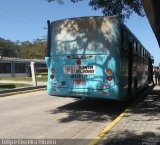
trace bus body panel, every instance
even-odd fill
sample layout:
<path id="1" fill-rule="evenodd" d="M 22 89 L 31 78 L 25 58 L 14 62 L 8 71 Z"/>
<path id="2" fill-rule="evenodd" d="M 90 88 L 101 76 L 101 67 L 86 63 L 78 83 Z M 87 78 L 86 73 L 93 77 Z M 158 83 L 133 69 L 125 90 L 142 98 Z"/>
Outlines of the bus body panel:
<path id="1" fill-rule="evenodd" d="M 135 47 L 126 45 L 130 42 L 129 38 L 122 36 L 122 30 L 124 27 L 121 22 L 114 17 L 82 17 L 80 18 L 74 18 L 56 21 L 51 23 L 51 40 L 50 57 L 45 58 L 48 69 L 48 78 L 47 89 L 49 95 L 76 97 L 101 98 L 117 100 L 123 101 L 128 99 L 132 96 L 135 85 L 135 81 L 137 78 L 137 89 L 140 89 L 147 85 L 147 72 L 142 70 L 147 70 L 146 64 L 143 69 L 138 69 L 140 65 L 143 67 L 144 63 L 137 65 L 137 60 L 142 58 L 133 56 Z M 129 94 L 129 73 L 131 78 L 131 94 Z M 130 58 L 129 53 L 132 51 L 128 49 L 133 49 L 132 60 Z M 123 46 L 123 42 L 125 38 L 126 46 Z M 131 31 L 125 30 L 129 33 Z M 145 64 L 148 62 L 145 60 Z M 129 69 L 134 69 L 130 71 Z M 132 43 L 134 42 L 135 37 Z M 133 36 L 132 34 L 129 35 Z M 132 63 L 129 62 L 133 61 Z"/>
<path id="2" fill-rule="evenodd" d="M 80 66 L 89 66 L 89 67 L 94 66 L 94 69 L 95 73 L 91 74 L 75 74 L 65 73 L 64 70 L 64 66 L 69 66 L 66 64 L 70 64 L 72 66 L 79 66 L 79 65 L 76 64 L 76 60 L 60 61 L 61 57 L 59 56 L 55 56 L 52 58 L 46 59 L 46 61 L 48 65 L 50 71 L 53 67 L 55 70 L 54 77 L 56 78 L 52 80 L 51 79 L 49 80 L 47 85 L 48 91 L 49 94 L 54 95 L 60 96 L 85 97 L 102 98 L 119 100 L 123 100 L 125 96 L 120 95 L 120 87 L 119 89 L 120 83 L 120 65 L 119 58 L 115 57 L 111 57 L 108 60 L 108 56 L 104 55 L 94 55 L 90 61 L 86 60 L 82 60 L 82 64 Z M 108 82 L 107 77 L 110 76 L 106 72 L 108 68 L 112 69 L 112 80 Z M 60 65 L 55 65 L 53 59 L 53 58 L 57 60 L 56 62 Z M 51 72 L 48 72 L 49 76 L 50 78 Z M 97 60 L 99 61 L 94 61 Z"/>

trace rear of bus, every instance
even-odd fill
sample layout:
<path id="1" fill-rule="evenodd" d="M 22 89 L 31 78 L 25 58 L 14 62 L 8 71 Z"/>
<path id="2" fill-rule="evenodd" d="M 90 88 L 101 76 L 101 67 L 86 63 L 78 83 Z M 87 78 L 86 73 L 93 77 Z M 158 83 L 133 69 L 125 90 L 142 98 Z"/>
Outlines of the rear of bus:
<path id="1" fill-rule="evenodd" d="M 50 37 L 48 41 L 49 51 L 48 55 L 45 59 L 47 64 L 48 70 L 48 81 L 47 86 L 48 94 L 51 95 L 67 97 L 75 97 L 79 98 L 81 97 L 98 98 L 102 98 L 118 100 L 120 99 L 119 89 L 120 67 L 120 49 L 121 45 L 120 40 L 120 25 L 115 17 L 81 17 L 79 18 L 74 18 L 61 20 L 52 22 L 49 26 L 50 27 L 49 32 Z"/>

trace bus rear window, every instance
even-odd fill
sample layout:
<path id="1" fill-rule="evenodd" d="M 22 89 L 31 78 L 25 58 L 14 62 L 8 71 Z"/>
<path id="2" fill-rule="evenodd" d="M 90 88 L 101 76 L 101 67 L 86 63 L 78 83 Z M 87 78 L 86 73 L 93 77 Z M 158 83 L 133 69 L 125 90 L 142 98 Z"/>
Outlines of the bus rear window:
<path id="1" fill-rule="evenodd" d="M 117 26 L 116 24 L 111 22 L 107 20 L 100 20 L 103 18 L 92 18 L 91 16 L 91 19 L 87 19 L 83 18 L 75 19 L 58 21 L 54 23 L 52 23 L 52 31 L 51 50 L 55 55 L 68 54 L 108 54 L 117 47 L 114 46 L 117 44 L 117 40 L 119 36 L 118 32 L 114 31 Z"/>

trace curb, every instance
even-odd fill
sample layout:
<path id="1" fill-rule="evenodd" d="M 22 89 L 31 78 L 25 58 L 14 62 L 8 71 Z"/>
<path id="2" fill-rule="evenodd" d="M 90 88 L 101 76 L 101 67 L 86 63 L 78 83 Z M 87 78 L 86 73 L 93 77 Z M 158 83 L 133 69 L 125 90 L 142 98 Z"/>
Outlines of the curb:
<path id="1" fill-rule="evenodd" d="M 111 122 L 102 129 L 99 133 L 88 145 L 97 145 L 97 142 L 98 144 L 100 140 L 104 138 L 103 137 L 115 126 L 118 122 L 120 122 L 121 119 L 128 113 L 129 109 L 130 108 L 137 104 L 138 102 L 143 100 L 144 98 L 145 100 L 146 95 L 155 87 L 153 86 L 150 87 L 145 91 L 141 94 L 140 95 L 142 96 L 140 96 L 130 104 L 129 103 L 129 107 L 128 105 L 127 108 L 118 116 Z"/>
<path id="2" fill-rule="evenodd" d="M 1 94 L 14 92 L 21 91 L 30 90 L 35 89 L 44 88 L 47 86 L 45 85 L 41 86 L 37 86 L 25 87 L 18 88 L 10 89 L 1 90 L 0 93 Z"/>
<path id="3" fill-rule="evenodd" d="M 42 85 L 44 86 L 40 86 L 34 87 L 36 86 L 30 87 L 25 87 L 21 88 L 9 89 L 0 91 L 0 97 L 10 96 L 13 95 L 25 93 L 37 91 L 46 90 L 46 85 Z"/>

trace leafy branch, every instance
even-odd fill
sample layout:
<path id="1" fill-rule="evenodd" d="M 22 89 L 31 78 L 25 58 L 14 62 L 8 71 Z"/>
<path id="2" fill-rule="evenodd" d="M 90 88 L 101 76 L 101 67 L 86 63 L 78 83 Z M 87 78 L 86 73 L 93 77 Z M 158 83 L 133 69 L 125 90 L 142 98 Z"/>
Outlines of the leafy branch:
<path id="1" fill-rule="evenodd" d="M 145 13 L 142 5 L 140 0 L 90 0 L 88 4 L 95 10 L 101 9 L 103 14 L 106 16 L 114 16 L 112 15 L 119 17 L 123 21 L 130 18 L 129 17 L 133 14 L 134 11 L 138 16 L 144 17 L 145 15 Z M 61 6 L 61 4 L 65 4 L 64 0 L 47 0 L 45 1 L 52 2 L 58 2 Z M 84 0 L 70 0 L 71 2 L 76 3 Z"/>

